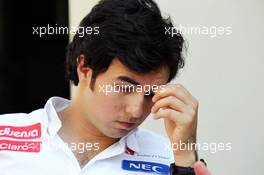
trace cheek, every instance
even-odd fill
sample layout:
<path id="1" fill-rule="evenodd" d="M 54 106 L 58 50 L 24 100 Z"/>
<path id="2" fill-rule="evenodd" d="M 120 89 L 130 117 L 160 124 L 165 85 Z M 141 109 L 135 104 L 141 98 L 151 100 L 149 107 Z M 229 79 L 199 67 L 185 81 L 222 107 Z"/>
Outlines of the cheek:
<path id="1" fill-rule="evenodd" d="M 98 95 L 96 98 L 96 103 L 99 105 L 96 105 L 99 111 L 97 112 L 100 112 L 101 116 L 107 117 L 109 118 L 118 116 L 118 114 L 122 113 L 122 111 L 124 108 L 124 104 L 122 100 L 118 94 L 116 93 L 112 93 L 114 94 L 102 95 Z"/>

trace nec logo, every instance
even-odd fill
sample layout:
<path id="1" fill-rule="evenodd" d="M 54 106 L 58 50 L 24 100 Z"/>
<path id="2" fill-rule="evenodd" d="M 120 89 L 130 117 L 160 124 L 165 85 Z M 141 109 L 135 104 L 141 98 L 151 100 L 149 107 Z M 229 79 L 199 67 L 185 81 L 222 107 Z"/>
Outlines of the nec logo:
<path id="1" fill-rule="evenodd" d="M 141 161 L 137 161 L 123 160 L 122 163 L 122 169 L 130 171 L 138 171 L 151 173 L 164 174 L 168 174 L 169 170 L 169 166 L 167 165 L 157 163 Z"/>

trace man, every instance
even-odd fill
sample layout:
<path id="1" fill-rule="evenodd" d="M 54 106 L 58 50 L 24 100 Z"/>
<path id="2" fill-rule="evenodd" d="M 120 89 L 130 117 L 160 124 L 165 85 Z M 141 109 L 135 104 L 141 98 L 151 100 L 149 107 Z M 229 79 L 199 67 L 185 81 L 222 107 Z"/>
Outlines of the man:
<path id="1" fill-rule="evenodd" d="M 196 137 L 198 102 L 185 87 L 179 84 L 168 84 L 176 75 L 179 69 L 183 67 L 184 63 L 182 52 L 184 41 L 180 33 L 173 37 L 165 34 L 165 29 L 173 26 L 169 19 L 163 19 L 157 6 L 153 1 L 137 0 L 101 0 L 81 22 L 80 27 L 85 29 L 89 27 L 100 31 L 83 35 L 77 32 L 68 48 L 67 61 L 67 76 L 77 86 L 75 94 L 71 101 L 57 97 L 51 97 L 43 109 L 36 110 L 29 114 L 7 114 L 0 117 L 0 173 L 5 175 L 28 174 L 110 174 L 116 175 L 121 174 L 190 174 L 205 175 L 210 174 L 202 162 L 194 163 L 198 160 L 196 149 L 174 149 L 179 143 L 192 144 L 196 142 Z M 137 128 L 151 112 L 154 119 L 163 119 L 169 140 L 146 130 Z"/>

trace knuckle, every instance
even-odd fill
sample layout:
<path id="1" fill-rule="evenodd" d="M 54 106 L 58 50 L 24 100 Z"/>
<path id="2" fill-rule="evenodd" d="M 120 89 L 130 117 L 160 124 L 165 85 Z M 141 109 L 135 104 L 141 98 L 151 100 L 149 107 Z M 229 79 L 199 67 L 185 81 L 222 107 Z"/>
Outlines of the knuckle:
<path id="1" fill-rule="evenodd" d="M 174 87 L 178 88 L 182 88 L 184 87 L 180 84 L 178 83 L 174 85 L 176 86 Z"/>
<path id="2" fill-rule="evenodd" d="M 197 113 L 196 112 L 195 110 L 191 108 L 189 111 L 189 113 L 192 117 L 193 116 Z"/>
<path id="3" fill-rule="evenodd" d="M 185 94 L 184 93 L 183 91 L 178 91 L 177 94 L 180 98 L 183 98 Z"/>
<path id="4" fill-rule="evenodd" d="M 187 124 L 192 123 L 193 119 L 194 118 L 189 115 L 186 115 L 184 118 L 184 122 Z"/>
<path id="5" fill-rule="evenodd" d="M 195 97 L 193 101 L 194 101 L 193 104 L 194 102 L 194 106 L 196 109 L 199 105 L 199 102 Z"/>

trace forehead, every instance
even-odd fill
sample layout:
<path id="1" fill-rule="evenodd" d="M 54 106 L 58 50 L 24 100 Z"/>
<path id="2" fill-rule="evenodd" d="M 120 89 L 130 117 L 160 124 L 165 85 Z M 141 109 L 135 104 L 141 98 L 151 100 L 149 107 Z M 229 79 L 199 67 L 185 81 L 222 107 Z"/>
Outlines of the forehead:
<path id="1" fill-rule="evenodd" d="M 138 84 L 145 85 L 143 84 L 148 85 L 159 85 L 166 84 L 169 76 L 169 69 L 164 67 L 162 67 L 158 70 L 154 72 L 146 73 L 139 73 L 129 69 L 129 68 L 124 65 L 116 58 L 114 58 L 108 69 L 105 73 L 107 76 L 109 78 L 114 81 L 118 80 L 118 77 L 123 76 L 130 77 L 140 83 Z"/>

